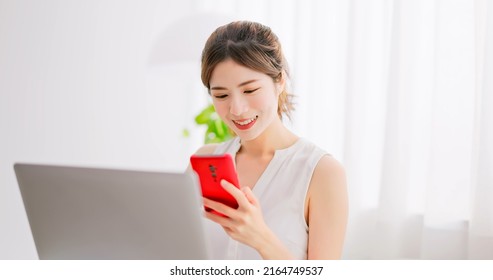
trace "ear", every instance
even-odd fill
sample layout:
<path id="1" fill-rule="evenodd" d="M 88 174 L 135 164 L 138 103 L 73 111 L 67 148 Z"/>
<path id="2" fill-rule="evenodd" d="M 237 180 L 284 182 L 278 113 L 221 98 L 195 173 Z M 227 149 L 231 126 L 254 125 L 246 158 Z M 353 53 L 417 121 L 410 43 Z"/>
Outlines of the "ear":
<path id="1" fill-rule="evenodd" d="M 279 96 L 285 89 L 286 84 L 285 73 L 286 72 L 282 71 L 280 78 L 278 82 L 276 82 L 276 86 L 277 96 Z"/>

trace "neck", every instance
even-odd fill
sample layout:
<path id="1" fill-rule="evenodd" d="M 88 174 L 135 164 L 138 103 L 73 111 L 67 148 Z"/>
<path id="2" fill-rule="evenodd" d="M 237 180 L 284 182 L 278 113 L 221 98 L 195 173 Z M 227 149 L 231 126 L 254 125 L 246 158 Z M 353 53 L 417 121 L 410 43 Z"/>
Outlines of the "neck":
<path id="1" fill-rule="evenodd" d="M 241 140 L 241 147 L 239 153 L 247 154 L 251 156 L 258 157 L 269 157 L 273 156 L 276 150 L 284 149 L 292 145 L 297 141 L 298 137 L 286 128 L 280 119 L 276 119 L 263 133 L 256 138 L 248 141 Z"/>

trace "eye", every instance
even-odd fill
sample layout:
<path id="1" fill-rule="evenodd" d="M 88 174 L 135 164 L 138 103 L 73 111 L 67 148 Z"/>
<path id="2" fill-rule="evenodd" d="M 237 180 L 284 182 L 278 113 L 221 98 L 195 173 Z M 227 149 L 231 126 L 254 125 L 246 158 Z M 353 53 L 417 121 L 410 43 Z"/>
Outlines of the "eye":
<path id="1" fill-rule="evenodd" d="M 258 90 L 259 89 L 261 88 L 257 88 L 255 89 L 249 90 L 245 90 L 244 93 L 249 94 L 250 94 Z"/>
<path id="2" fill-rule="evenodd" d="M 227 97 L 229 95 L 225 94 L 221 94 L 223 95 L 215 95 L 214 98 L 221 99 L 223 99 Z"/>

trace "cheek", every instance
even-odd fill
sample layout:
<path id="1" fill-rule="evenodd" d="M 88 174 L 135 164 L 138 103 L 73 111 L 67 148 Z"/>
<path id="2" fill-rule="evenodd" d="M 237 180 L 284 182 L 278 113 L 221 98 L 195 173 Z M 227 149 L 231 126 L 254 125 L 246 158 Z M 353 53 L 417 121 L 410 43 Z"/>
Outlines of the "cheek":
<path id="1" fill-rule="evenodd" d="M 227 102 L 213 102 L 214 107 L 217 114 L 224 119 L 223 117 L 226 116 L 226 115 L 228 111 L 228 107 Z"/>
<path id="2" fill-rule="evenodd" d="M 278 102 L 277 97 L 273 94 L 263 94 L 252 99 L 250 103 L 251 108 L 253 108 L 266 112 L 273 110 L 274 107 L 277 113 L 277 106 Z"/>

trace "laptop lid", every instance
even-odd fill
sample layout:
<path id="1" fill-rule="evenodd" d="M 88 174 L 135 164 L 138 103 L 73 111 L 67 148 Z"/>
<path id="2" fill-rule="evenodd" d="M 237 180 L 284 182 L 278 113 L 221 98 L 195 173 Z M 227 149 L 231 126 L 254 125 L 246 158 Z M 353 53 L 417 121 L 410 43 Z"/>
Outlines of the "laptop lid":
<path id="1" fill-rule="evenodd" d="M 203 223 L 199 189 L 190 174 L 183 174 L 60 166 L 29 164 L 15 164 L 14 167 L 23 201 L 37 250 L 40 259 L 205 259 L 209 257 Z"/>

